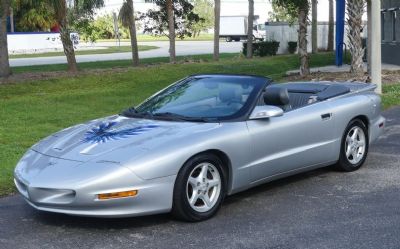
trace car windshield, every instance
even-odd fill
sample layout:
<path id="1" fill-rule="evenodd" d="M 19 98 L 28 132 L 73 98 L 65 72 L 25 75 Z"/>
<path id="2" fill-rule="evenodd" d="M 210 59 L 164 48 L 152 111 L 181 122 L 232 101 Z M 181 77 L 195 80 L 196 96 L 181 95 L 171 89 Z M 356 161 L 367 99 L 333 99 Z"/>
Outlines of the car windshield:
<path id="1" fill-rule="evenodd" d="M 205 121 L 205 119 L 217 119 L 231 117 L 239 114 L 244 108 L 252 97 L 260 88 L 260 79 L 253 77 L 221 77 L 205 77 L 201 77 L 190 77 L 172 85 L 159 93 L 151 97 L 135 109 L 132 108 L 124 112 L 124 116 L 144 116 L 150 118 L 168 118 Z"/>

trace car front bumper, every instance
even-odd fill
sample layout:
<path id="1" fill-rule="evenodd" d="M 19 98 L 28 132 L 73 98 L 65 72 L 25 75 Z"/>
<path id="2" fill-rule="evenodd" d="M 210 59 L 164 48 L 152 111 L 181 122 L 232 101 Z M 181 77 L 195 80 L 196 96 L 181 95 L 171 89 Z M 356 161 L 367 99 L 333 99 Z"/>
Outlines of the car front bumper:
<path id="1" fill-rule="evenodd" d="M 169 176 L 150 180 L 135 179 L 133 186 L 125 186 L 119 189 L 114 188 L 107 190 L 103 188 L 96 190 L 91 186 L 74 190 L 70 190 L 66 188 L 42 188 L 37 186 L 33 187 L 26 185 L 19 179 L 14 179 L 18 190 L 24 197 L 28 204 L 38 210 L 80 216 L 103 217 L 130 217 L 169 212 L 172 208 L 173 190 L 176 175 Z M 129 190 L 138 190 L 137 195 L 131 197 L 127 197 L 103 200 L 98 200 L 97 195 L 101 193 L 110 193 L 118 191 L 127 191 Z"/>

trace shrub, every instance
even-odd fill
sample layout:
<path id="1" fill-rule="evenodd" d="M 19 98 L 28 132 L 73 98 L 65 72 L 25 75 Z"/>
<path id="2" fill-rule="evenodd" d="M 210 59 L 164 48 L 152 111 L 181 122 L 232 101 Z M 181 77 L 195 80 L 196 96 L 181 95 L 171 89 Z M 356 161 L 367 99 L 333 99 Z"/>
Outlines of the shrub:
<path id="1" fill-rule="evenodd" d="M 290 54 L 294 54 L 296 52 L 297 48 L 297 42 L 293 41 L 289 41 L 288 44 L 288 51 Z"/>
<path id="2" fill-rule="evenodd" d="M 253 54 L 256 56 L 264 57 L 265 56 L 273 56 L 277 54 L 278 49 L 280 45 L 280 42 L 276 41 L 264 41 L 260 42 L 253 42 Z M 243 48 L 242 50 L 244 55 L 248 54 L 247 53 L 247 42 L 243 42 Z"/>

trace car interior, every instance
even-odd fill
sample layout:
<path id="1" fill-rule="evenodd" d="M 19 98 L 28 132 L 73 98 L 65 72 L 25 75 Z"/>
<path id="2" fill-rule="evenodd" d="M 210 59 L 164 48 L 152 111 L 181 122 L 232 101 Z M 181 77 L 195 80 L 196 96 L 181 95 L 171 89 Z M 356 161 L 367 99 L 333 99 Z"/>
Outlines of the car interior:
<path id="1" fill-rule="evenodd" d="M 345 94 L 350 92 L 350 88 L 344 85 L 335 84 L 301 83 L 285 83 L 281 84 L 274 84 L 270 85 L 265 89 L 265 93 L 259 101 L 258 105 L 273 105 L 282 108 L 285 112 L 300 108 L 314 103 Z"/>

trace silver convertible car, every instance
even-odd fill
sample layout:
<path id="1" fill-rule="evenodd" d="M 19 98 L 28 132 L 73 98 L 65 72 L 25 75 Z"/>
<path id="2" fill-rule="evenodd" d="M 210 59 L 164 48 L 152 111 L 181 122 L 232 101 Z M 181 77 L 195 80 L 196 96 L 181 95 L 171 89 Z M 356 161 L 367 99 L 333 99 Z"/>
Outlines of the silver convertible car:
<path id="1" fill-rule="evenodd" d="M 136 107 L 131 107 L 120 114 L 95 120 L 65 129 L 46 138 L 34 145 L 21 159 L 15 169 L 15 185 L 30 205 L 39 210 L 84 216 L 109 217 L 135 216 L 171 212 L 179 218 L 190 221 L 200 221 L 213 216 L 219 209 L 225 196 L 280 178 L 321 167 L 333 165 L 343 171 L 353 171 L 359 169 L 366 159 L 369 145 L 383 132 L 385 120 L 381 115 L 381 101 L 372 84 L 354 83 L 312 82 L 272 84 L 270 78 L 242 75 L 195 75 L 183 79 L 158 92 Z"/>

